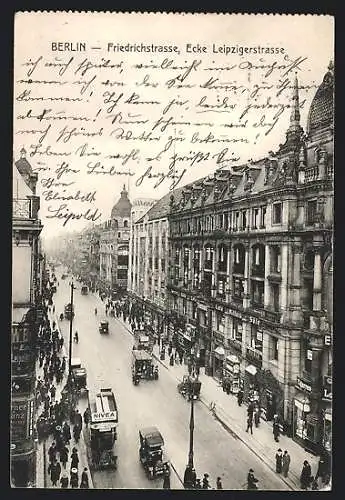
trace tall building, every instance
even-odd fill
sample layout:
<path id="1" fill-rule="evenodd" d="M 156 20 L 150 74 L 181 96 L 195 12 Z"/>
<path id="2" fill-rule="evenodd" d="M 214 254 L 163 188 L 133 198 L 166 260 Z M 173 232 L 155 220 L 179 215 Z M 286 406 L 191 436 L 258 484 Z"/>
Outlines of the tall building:
<path id="1" fill-rule="evenodd" d="M 266 158 L 227 170 L 218 170 L 212 175 L 188 185 L 171 196 L 169 216 L 170 241 L 169 284 L 169 311 L 175 337 L 188 354 L 193 354 L 207 373 L 220 379 L 228 376 L 235 392 L 242 383 L 246 399 L 253 389 L 258 392 L 263 417 L 270 421 L 277 413 L 285 430 L 305 447 L 314 451 L 331 450 L 332 355 L 333 319 L 332 313 L 333 205 L 333 146 L 334 82 L 333 65 L 331 64 L 312 102 L 309 112 L 306 135 L 300 124 L 298 81 L 294 85 L 290 122 L 284 144 Z"/>
<path id="2" fill-rule="evenodd" d="M 127 289 L 127 279 L 128 271 L 129 251 L 130 221 L 132 204 L 128 198 L 128 193 L 124 185 L 120 198 L 111 210 L 111 218 L 105 222 L 100 236 L 99 245 L 100 284 L 103 290 L 109 292 L 120 293 Z"/>
<path id="3" fill-rule="evenodd" d="M 163 328 L 167 310 L 167 278 L 169 243 L 169 227 L 168 223 L 169 201 L 169 196 L 165 196 L 151 207 L 148 211 L 135 222 L 131 225 L 130 260 L 129 279 L 128 290 L 134 296 L 143 304 L 145 311 L 145 318 L 147 323 L 151 324 L 156 332 L 163 333 Z"/>
<path id="4" fill-rule="evenodd" d="M 42 315 L 42 282 L 44 278 L 42 266 L 43 260 L 41 253 L 39 237 L 42 227 L 39 217 L 40 198 L 36 194 L 37 174 L 33 173 L 30 165 L 26 158 L 26 151 L 22 149 L 20 158 L 13 167 L 12 248 L 13 267 L 12 272 L 12 319 L 11 342 L 11 428 L 11 482 L 14 487 L 21 487 L 34 486 L 35 482 L 36 455 L 34 438 L 35 386 L 35 357 L 36 339 Z"/>

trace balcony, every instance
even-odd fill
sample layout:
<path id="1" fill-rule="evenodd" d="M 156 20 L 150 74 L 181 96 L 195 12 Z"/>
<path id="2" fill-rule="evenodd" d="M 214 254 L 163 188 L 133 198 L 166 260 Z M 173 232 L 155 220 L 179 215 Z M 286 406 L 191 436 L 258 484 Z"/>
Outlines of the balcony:
<path id="1" fill-rule="evenodd" d="M 264 315 L 265 319 L 273 323 L 280 323 L 281 315 L 281 313 L 277 311 L 273 311 L 265 309 L 264 311 Z"/>
<path id="2" fill-rule="evenodd" d="M 318 180 L 319 173 L 319 169 L 318 165 L 314 165 L 314 166 L 306 168 L 305 173 L 305 181 L 306 183 L 316 181 Z"/>

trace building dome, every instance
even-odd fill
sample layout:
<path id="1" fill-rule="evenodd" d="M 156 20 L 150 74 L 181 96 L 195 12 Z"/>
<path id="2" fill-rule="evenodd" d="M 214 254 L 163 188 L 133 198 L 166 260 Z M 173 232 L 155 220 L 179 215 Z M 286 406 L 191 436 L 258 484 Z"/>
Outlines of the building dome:
<path id="1" fill-rule="evenodd" d="M 119 218 L 121 218 L 130 217 L 132 205 L 128 197 L 128 193 L 124 184 L 122 192 L 121 190 L 121 196 L 119 200 L 113 207 L 111 213 L 111 219 L 113 220 Z"/>
<path id="2" fill-rule="evenodd" d="M 312 134 L 317 131 L 332 126 L 334 118 L 334 67 L 332 61 L 328 67 L 328 71 L 325 75 L 322 82 L 317 91 L 312 101 L 309 113 L 307 129 L 309 134 Z"/>

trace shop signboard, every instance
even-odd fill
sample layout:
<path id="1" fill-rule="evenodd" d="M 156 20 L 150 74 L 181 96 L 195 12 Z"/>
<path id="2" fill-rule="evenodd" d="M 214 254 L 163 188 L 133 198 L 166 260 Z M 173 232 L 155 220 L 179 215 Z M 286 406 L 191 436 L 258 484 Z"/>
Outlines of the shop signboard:
<path id="1" fill-rule="evenodd" d="M 28 407 L 28 400 L 12 400 L 11 407 L 11 441 L 15 443 L 27 439 L 27 425 L 29 408 Z"/>
<path id="2" fill-rule="evenodd" d="M 325 400 L 332 401 L 332 377 L 326 376 L 324 377 L 323 390 L 323 399 Z"/>
<path id="3" fill-rule="evenodd" d="M 303 391 L 310 392 L 312 392 L 312 386 L 306 383 L 299 377 L 297 377 L 297 387 Z"/>

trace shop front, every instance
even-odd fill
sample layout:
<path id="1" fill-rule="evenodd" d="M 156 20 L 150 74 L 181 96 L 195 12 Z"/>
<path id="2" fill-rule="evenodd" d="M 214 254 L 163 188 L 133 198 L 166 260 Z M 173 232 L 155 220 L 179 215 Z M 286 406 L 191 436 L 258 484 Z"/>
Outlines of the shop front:
<path id="1" fill-rule="evenodd" d="M 230 391 L 232 394 L 236 394 L 239 392 L 240 384 L 240 362 L 239 358 L 235 355 L 226 356 L 223 368 L 223 380 L 226 380 Z"/>
<path id="2" fill-rule="evenodd" d="M 256 387 L 257 385 L 256 381 L 257 369 L 254 365 L 250 364 L 246 366 L 244 374 L 244 385 L 243 383 L 244 400 L 245 402 L 249 402 L 253 394 L 253 391 L 256 391 Z"/>
<path id="3" fill-rule="evenodd" d="M 34 398 L 27 399 L 23 398 L 13 398 L 11 404 L 11 469 L 11 482 L 14 487 L 33 487 L 35 484 L 35 466 L 36 452 L 35 443 L 33 437 L 34 415 Z"/>
<path id="4" fill-rule="evenodd" d="M 214 349 L 213 354 L 213 373 L 215 378 L 219 380 L 222 380 L 223 376 L 223 367 L 225 356 L 225 351 L 223 345 L 219 345 Z"/>
<path id="5" fill-rule="evenodd" d="M 301 378 L 297 376 L 297 382 L 296 386 L 297 392 L 294 400 L 293 427 L 293 437 L 298 442 L 306 449 L 313 453 L 317 453 L 320 451 L 321 429 L 320 412 L 317 411 L 318 401 L 318 397 L 312 398 L 312 387 Z"/>
<path id="6" fill-rule="evenodd" d="M 322 399 L 323 409 L 322 416 L 323 414 L 322 431 L 322 445 L 324 450 L 330 455 L 332 451 L 332 377 L 327 376 L 324 377 L 323 390 L 323 395 Z"/>
<path id="7" fill-rule="evenodd" d="M 262 418 L 268 421 L 272 421 L 275 414 L 279 416 L 279 422 L 283 423 L 284 419 L 284 400 L 283 391 L 277 379 L 275 378 L 270 370 L 266 369 L 267 370 L 258 370 L 256 378 L 257 388 L 259 393 L 261 413 Z"/>

